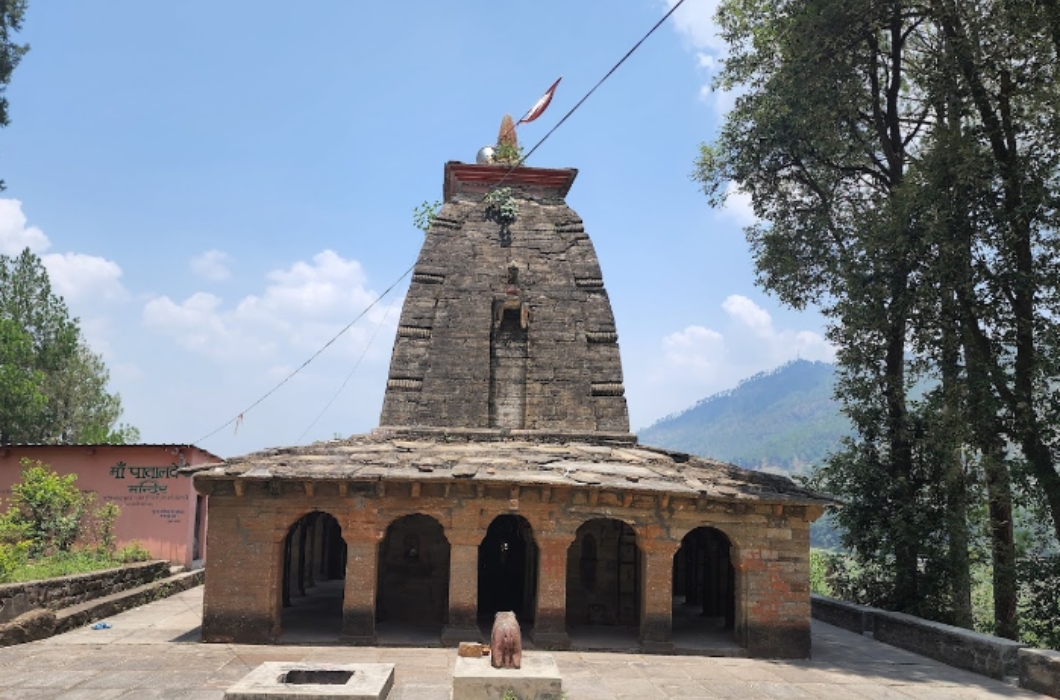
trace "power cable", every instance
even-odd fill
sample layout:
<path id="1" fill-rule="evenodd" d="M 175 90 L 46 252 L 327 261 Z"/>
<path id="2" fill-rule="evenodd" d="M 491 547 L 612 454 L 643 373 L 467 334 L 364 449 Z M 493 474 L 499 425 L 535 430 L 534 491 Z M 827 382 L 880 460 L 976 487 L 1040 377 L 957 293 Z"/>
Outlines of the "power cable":
<path id="1" fill-rule="evenodd" d="M 520 167 L 543 143 L 579 109 L 582 105 L 664 22 L 686 1 L 678 0 L 674 6 L 600 79 L 559 121 L 552 129 L 548 132 L 524 155 L 513 165 L 509 169 L 501 179 L 486 193 L 487 197 L 494 190 L 501 186 L 516 168 Z"/>
<path id="2" fill-rule="evenodd" d="M 235 424 L 242 424 L 245 414 L 263 402 L 313 361 L 364 316 L 396 287 L 415 268 L 414 263 L 378 297 L 349 323 L 303 363 L 289 374 L 275 386 L 237 415 L 214 430 L 190 444 L 198 444 L 211 437 L 230 425 Z"/>
<path id="3" fill-rule="evenodd" d="M 395 296 L 381 318 L 367 344 L 338 389 L 320 412 L 298 438 L 295 444 L 301 444 L 304 438 L 327 411 L 342 392 L 361 363 L 369 350 L 398 298 L 399 297 Z"/>
<path id="4" fill-rule="evenodd" d="M 514 170 L 522 166 L 529 157 L 585 103 L 588 99 L 686 0 L 678 0 L 670 10 L 628 51 L 531 149 L 509 168 L 498 182 L 489 188 L 482 201 L 505 182 Z M 347 331 L 402 281 L 416 267 L 414 263 L 375 300 L 316 352 L 275 386 L 237 415 L 211 432 L 191 444 L 198 444 L 211 437 L 232 424 L 240 425 L 248 412 L 263 402 L 313 361 Z M 339 390 L 332 398 L 306 431 L 310 429 L 330 406 L 360 363 L 359 359 Z"/>

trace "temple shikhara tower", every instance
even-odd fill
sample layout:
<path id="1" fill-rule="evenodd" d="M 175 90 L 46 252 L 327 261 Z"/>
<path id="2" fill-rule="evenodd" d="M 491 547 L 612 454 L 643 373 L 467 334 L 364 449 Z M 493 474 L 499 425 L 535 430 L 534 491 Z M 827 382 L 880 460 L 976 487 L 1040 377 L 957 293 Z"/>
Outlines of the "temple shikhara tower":
<path id="1" fill-rule="evenodd" d="M 565 203 L 577 171 L 454 162 L 444 166 L 444 203 L 426 234 L 397 329 L 379 428 L 367 435 L 259 452 L 196 470 L 195 487 L 208 498 L 208 557 L 203 624 L 204 641 L 251 643 L 278 642 L 307 600 L 333 596 L 333 638 L 353 644 L 387 643 L 394 630 L 414 629 L 446 644 L 479 639 L 497 611 L 513 610 L 537 647 L 577 647 L 602 632 L 642 650 L 799 658 L 810 654 L 809 526 L 829 501 L 784 478 L 639 444 L 629 428 L 617 331 L 598 260 L 582 219 Z"/>

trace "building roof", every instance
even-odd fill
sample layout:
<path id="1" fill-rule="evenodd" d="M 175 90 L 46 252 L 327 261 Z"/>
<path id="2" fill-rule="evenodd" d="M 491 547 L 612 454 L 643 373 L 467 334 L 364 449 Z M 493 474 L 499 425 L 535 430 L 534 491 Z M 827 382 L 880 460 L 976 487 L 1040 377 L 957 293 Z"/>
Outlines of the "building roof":
<path id="1" fill-rule="evenodd" d="M 632 441 L 582 440 L 559 434 L 550 437 L 537 433 L 514 437 L 499 432 L 471 431 L 433 435 L 421 430 L 407 433 L 379 429 L 371 434 L 301 446 L 263 450 L 216 464 L 183 468 L 182 473 L 194 473 L 197 481 L 253 480 L 352 481 L 398 481 L 428 483 L 433 481 L 466 480 L 487 485 L 492 482 L 514 485 L 601 489 L 733 501 L 749 500 L 820 506 L 832 504 L 831 498 L 799 486 L 784 476 L 742 469 L 723 462 L 636 444 Z"/>
<path id="2" fill-rule="evenodd" d="M 82 449 L 114 448 L 118 449 L 135 448 L 189 449 L 196 450 L 215 462 L 223 459 L 206 449 L 191 444 L 175 443 L 12 443 L 0 445 L 0 450 L 9 449 L 35 449 L 39 448 Z"/>

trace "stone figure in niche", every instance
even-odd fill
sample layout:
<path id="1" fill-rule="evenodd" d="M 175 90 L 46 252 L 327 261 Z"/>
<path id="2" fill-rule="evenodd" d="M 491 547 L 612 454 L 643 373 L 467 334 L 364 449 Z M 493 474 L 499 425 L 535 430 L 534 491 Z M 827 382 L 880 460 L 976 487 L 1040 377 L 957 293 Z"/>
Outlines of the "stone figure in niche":
<path id="1" fill-rule="evenodd" d="M 510 611 L 496 612 L 491 637 L 491 665 L 495 668 L 508 668 L 519 669 L 521 665 L 522 646 L 521 641 L 521 631 L 514 612 Z"/>

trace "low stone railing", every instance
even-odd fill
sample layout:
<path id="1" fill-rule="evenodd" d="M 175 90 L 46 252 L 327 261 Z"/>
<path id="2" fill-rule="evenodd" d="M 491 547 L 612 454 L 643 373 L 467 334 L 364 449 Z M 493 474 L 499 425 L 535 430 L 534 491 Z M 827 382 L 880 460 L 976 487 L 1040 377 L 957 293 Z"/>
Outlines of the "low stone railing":
<path id="1" fill-rule="evenodd" d="M 86 601 L 109 595 L 166 577 L 169 573 L 170 563 L 166 561 L 155 561 L 128 565 L 118 568 L 45 580 L 6 584 L 0 585 L 0 624 L 8 622 L 25 613 L 37 609 L 45 609 L 56 611 L 76 605 Z"/>
<path id="2" fill-rule="evenodd" d="M 1025 644 L 923 619 L 910 615 L 855 604 L 824 596 L 812 594 L 812 616 L 822 621 L 861 634 L 866 634 L 879 641 L 941 661 L 947 664 L 999 679 L 1009 676 L 1019 676 L 1019 686 L 1060 698 L 1060 652 L 1027 648 Z"/>

